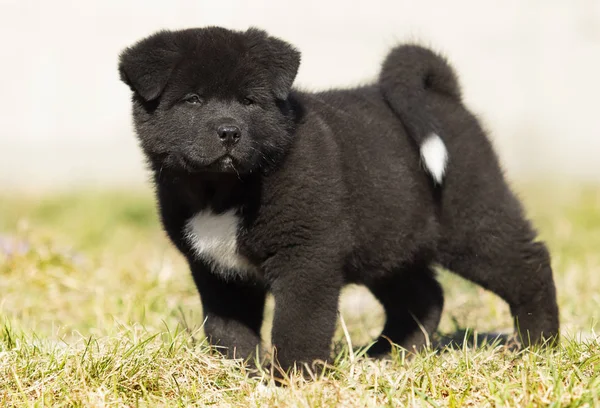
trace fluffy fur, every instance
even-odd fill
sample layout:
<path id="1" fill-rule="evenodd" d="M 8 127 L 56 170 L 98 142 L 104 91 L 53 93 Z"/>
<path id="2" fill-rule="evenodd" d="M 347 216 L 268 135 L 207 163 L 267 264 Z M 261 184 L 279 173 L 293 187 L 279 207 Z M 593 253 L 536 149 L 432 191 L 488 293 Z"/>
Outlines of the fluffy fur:
<path id="1" fill-rule="evenodd" d="M 447 150 L 443 141 L 437 134 L 431 133 L 423 142 L 420 148 L 421 157 L 425 167 L 433 179 L 437 184 L 441 184 L 444 176 L 447 164 L 448 158 Z"/>
<path id="2" fill-rule="evenodd" d="M 409 135 L 420 147 L 424 166 L 436 183 L 441 184 L 443 179 L 448 158 L 448 153 L 445 146 L 441 140 L 445 138 L 447 131 L 440 122 L 440 118 L 433 112 L 430 103 L 432 94 L 439 98 L 446 98 L 460 104 L 462 96 L 457 77 L 453 69 L 445 58 L 426 48 L 416 45 L 408 44 L 398 46 L 391 51 L 383 64 L 379 79 L 383 96 L 403 122 Z"/>
<path id="3" fill-rule="evenodd" d="M 290 45 L 257 29 L 240 32 L 213 27 L 178 31 L 162 31 L 143 40 L 122 52 L 119 68 L 122 80 L 133 90 L 133 115 L 138 138 L 153 172 L 161 218 L 168 236 L 187 259 L 202 300 L 207 338 L 230 356 L 251 357 L 259 346 L 265 296 L 269 291 L 276 298 L 272 336 L 278 364 L 287 369 L 295 363 L 328 359 L 337 316 L 338 296 L 345 283 L 365 284 L 384 306 L 387 318 L 382 334 L 370 351 L 374 355 L 390 351 L 390 341 L 407 348 L 421 347 L 438 326 L 444 299 L 432 266 L 437 263 L 501 296 L 509 304 L 524 345 L 555 339 L 560 328 L 549 254 L 526 219 L 520 203 L 505 183 L 496 155 L 475 117 L 463 106 L 455 76 L 444 60 L 424 48 L 406 45 L 393 50 L 384 63 L 379 82 L 359 88 L 311 93 L 291 89 L 300 61 L 300 53 Z M 247 260 L 254 273 L 245 273 L 238 259 Z M 433 133 L 440 136 L 432 148 L 425 139 Z M 436 181 L 445 178 L 441 187 L 422 169 L 422 161 Z"/>
<path id="4" fill-rule="evenodd" d="M 201 211 L 187 221 L 186 228 L 186 237 L 189 244 L 196 253 L 197 257 L 211 264 L 215 273 L 219 273 L 225 279 L 231 279 L 238 275 L 243 276 L 252 271 L 253 267 L 250 262 L 238 253 L 237 236 L 240 220 L 235 210 L 232 209 L 216 215 L 209 210 Z"/>

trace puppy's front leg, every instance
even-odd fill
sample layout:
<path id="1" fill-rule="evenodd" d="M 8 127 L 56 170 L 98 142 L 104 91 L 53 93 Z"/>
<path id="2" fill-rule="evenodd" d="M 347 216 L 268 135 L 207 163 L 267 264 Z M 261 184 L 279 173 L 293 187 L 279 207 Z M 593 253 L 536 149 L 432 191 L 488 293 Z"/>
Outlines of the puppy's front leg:
<path id="1" fill-rule="evenodd" d="M 194 279 L 200 294 L 205 321 L 204 326 L 205 334 L 211 345 L 217 346 L 219 351 L 231 358 L 241 358 L 246 359 L 255 357 L 257 348 L 260 344 L 260 329 L 262 325 L 266 291 L 262 283 L 238 280 L 225 280 L 220 276 L 211 271 L 209 266 L 201 262 L 193 261 L 190 264 Z"/>
<path id="2" fill-rule="evenodd" d="M 323 252 L 292 248 L 279 253 L 269 260 L 269 268 L 266 272 L 271 281 L 271 289 L 275 299 L 275 307 L 272 334 L 272 342 L 275 349 L 276 362 L 284 370 L 288 370 L 296 363 L 299 368 L 302 363 L 311 363 L 316 360 L 326 361 L 330 356 L 330 348 L 337 318 L 338 300 L 342 284 L 341 269 L 336 265 L 335 258 Z"/>

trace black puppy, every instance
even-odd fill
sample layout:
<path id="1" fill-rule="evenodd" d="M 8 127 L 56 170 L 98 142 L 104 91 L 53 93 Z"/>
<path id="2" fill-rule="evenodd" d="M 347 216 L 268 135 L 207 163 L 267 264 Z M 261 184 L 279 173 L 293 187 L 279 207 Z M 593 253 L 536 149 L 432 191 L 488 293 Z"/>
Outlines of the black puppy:
<path id="1" fill-rule="evenodd" d="M 431 265 L 441 265 L 501 296 L 508 302 L 525 345 L 556 338 L 560 327 L 549 255 L 524 216 L 521 205 L 506 184 L 493 149 L 474 116 L 463 106 L 454 73 L 444 60 L 426 49 L 414 46 L 398 46 L 385 61 L 379 82 L 360 88 L 311 93 L 290 90 L 300 64 L 300 54 L 292 46 L 255 28 L 242 32 L 212 27 L 179 31 L 163 31 L 144 39 L 122 53 L 119 68 L 122 80 L 133 89 L 133 115 L 138 136 L 153 173 L 163 226 L 178 249 L 186 256 L 201 297 L 206 320 L 205 331 L 212 344 L 222 346 L 229 356 L 250 357 L 258 347 L 266 292 L 274 294 L 275 309 L 272 338 L 280 365 L 287 369 L 295 363 L 327 359 L 336 322 L 339 292 L 345 283 L 365 284 L 384 306 L 388 318 L 381 337 L 370 351 L 374 354 L 390 351 L 390 340 L 404 347 L 421 347 L 438 325 L 443 305 L 443 294 Z"/>

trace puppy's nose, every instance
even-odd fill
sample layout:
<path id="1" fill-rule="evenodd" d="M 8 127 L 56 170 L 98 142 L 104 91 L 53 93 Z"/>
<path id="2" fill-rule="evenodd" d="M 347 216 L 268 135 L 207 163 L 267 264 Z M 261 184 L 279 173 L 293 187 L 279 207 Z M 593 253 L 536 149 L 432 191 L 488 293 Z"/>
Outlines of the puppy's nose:
<path id="1" fill-rule="evenodd" d="M 237 126 L 233 125 L 222 125 L 217 129 L 217 133 L 220 140 L 225 146 L 232 146 L 236 144 L 239 140 L 241 136 L 241 131 Z"/>

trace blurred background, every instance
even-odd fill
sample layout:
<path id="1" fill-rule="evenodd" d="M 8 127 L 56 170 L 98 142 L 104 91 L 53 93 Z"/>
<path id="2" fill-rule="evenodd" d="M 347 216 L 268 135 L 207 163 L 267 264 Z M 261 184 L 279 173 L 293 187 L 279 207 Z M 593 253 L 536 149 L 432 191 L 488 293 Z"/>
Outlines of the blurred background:
<path id="1" fill-rule="evenodd" d="M 375 77 L 385 52 L 399 41 L 416 40 L 446 53 L 459 72 L 468 105 L 484 120 L 511 178 L 526 179 L 600 181 L 600 79 L 600 0 L 508 0 L 501 2 L 471 0 L 425 1 L 372 0 L 367 2 L 304 0 L 300 2 L 268 1 L 179 0 L 171 1 L 54 1 L 0 0 L 0 34 L 2 62 L 0 69 L 0 188 L 28 190 L 62 189 L 83 185 L 89 187 L 141 185 L 148 178 L 130 124 L 129 89 L 117 79 L 117 56 L 123 48 L 158 29 L 218 25 L 241 30 L 255 25 L 296 45 L 302 52 L 303 58 L 296 86 L 310 90 L 364 83 Z"/>
<path id="2" fill-rule="evenodd" d="M 551 252 L 563 338 L 598 341 L 600 314 L 600 49 L 600 0 L 420 0 L 372 0 L 359 2 L 344 0 L 177 0 L 165 1 L 143 0 L 0 0 L 0 355 L 17 343 L 21 359 L 0 358 L 0 379 L 11 378 L 15 397 L 21 406 L 23 391 L 45 387 L 47 395 L 65 395 L 70 405 L 78 404 L 71 394 L 72 383 L 89 383 L 94 375 L 108 380 L 106 389 L 117 390 L 115 381 L 128 382 L 131 377 L 116 358 L 99 359 L 86 351 L 70 366 L 86 379 L 55 373 L 64 358 L 38 351 L 38 339 L 58 351 L 55 345 L 87 348 L 92 337 L 99 339 L 100 349 L 113 354 L 112 338 L 124 347 L 156 333 L 185 331 L 199 337 L 203 321 L 200 300 L 186 263 L 161 230 L 143 159 L 139 151 L 130 118 L 130 89 L 118 80 L 117 61 L 121 50 L 157 30 L 216 25 L 242 30 L 255 25 L 298 46 L 303 56 L 296 85 L 308 91 L 363 84 L 376 78 L 383 58 L 392 46 L 403 41 L 417 41 L 445 53 L 459 72 L 467 105 L 479 116 L 489 132 L 514 187 Z M 440 332 L 465 339 L 464 329 L 508 333 L 513 329 L 509 308 L 499 297 L 446 271 L 438 271 L 446 297 Z M 531 377 L 531 389 L 544 396 L 542 405 L 553 401 L 548 390 L 585 395 L 560 375 L 562 369 L 587 388 L 596 386 L 598 345 L 581 352 L 566 343 L 565 351 L 548 358 L 548 373 Z M 364 288 L 350 286 L 340 300 L 340 309 L 354 345 L 365 345 L 378 335 L 385 320 L 382 308 Z M 512 379 L 511 373 L 483 355 L 492 372 L 479 378 Z M 512 384 L 508 388 L 486 383 L 467 390 L 520 395 Z M 115 361 L 120 381 L 112 374 L 97 374 L 98 361 Z M 539 369 L 515 364 L 508 360 L 515 379 Z M 268 341 L 273 301 L 268 301 L 263 336 Z M 163 365 L 154 352 L 141 359 L 127 351 L 128 358 Z M 395 371 L 389 376 L 401 389 L 418 389 L 399 381 Z M 335 343 L 345 343 L 346 334 L 338 324 Z M 0 406 L 11 405 L 7 399 L 0 380 Z M 12 342 L 20 333 L 33 334 L 30 341 Z M 186 364 L 192 354 L 176 355 L 177 364 Z M 84 359 L 94 374 L 79 370 Z M 42 404 L 64 405 L 48 396 Z M 522 398 L 508 406 L 527 405 Z M 432 384 L 427 368 L 423 382 Z M 143 384 L 140 389 L 164 390 Z M 197 382 L 186 383 L 196 390 Z"/>

